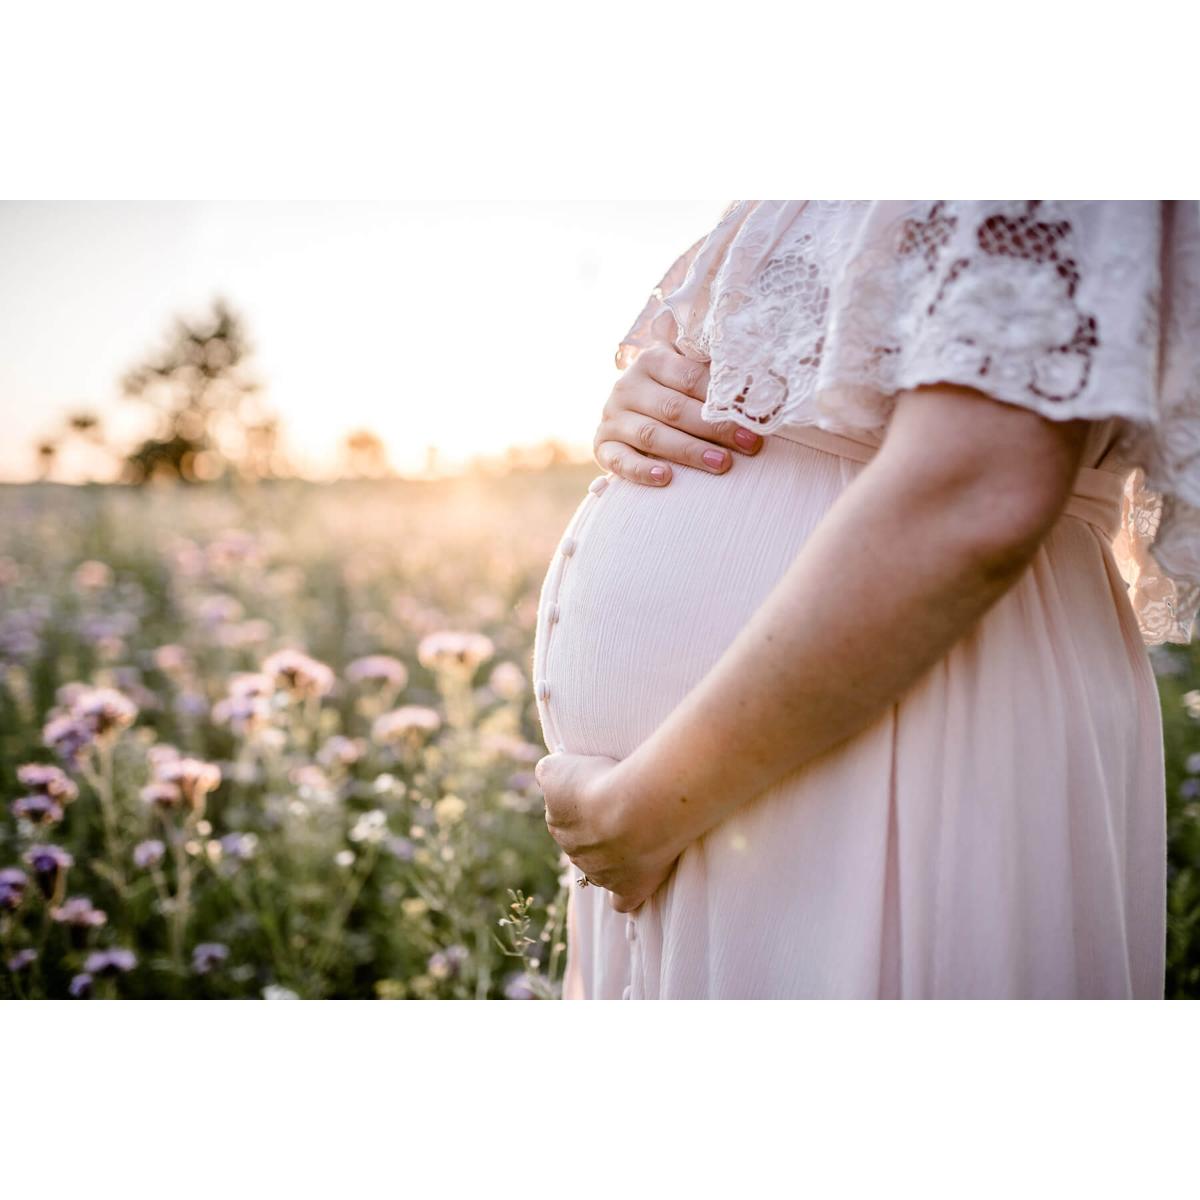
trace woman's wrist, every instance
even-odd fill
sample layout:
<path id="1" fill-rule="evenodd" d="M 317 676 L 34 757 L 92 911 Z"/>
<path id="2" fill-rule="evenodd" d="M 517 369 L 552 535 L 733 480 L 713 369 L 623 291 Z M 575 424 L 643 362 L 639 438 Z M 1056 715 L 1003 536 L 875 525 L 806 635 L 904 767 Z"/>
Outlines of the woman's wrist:
<path id="1" fill-rule="evenodd" d="M 657 754 L 656 739 L 652 737 L 614 769 L 612 782 L 618 821 L 644 853 L 662 855 L 666 861 L 673 861 L 689 845 L 704 833 L 713 822 L 707 818 L 714 805 L 697 781 L 685 779 Z"/>

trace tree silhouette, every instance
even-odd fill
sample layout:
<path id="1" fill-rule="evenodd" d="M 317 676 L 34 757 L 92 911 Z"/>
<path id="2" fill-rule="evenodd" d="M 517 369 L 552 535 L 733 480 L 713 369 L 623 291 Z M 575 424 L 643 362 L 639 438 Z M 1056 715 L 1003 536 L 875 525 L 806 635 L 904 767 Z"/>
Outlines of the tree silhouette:
<path id="1" fill-rule="evenodd" d="M 143 483 L 159 477 L 188 481 L 212 479 L 231 474 L 248 480 L 280 473 L 279 421 L 262 405 L 261 386 L 249 368 L 251 348 L 242 319 L 221 299 L 216 299 L 207 318 L 195 321 L 178 319 L 165 349 L 128 372 L 121 383 L 124 396 L 151 405 L 158 414 L 158 429 L 126 456 L 122 474 L 128 482 Z"/>

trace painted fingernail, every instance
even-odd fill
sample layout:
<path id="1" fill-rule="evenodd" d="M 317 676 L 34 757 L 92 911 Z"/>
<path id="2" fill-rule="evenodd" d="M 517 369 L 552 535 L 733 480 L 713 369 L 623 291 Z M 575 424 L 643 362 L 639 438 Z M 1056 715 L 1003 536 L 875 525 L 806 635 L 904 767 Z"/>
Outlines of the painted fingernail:
<path id="1" fill-rule="evenodd" d="M 659 482 L 666 480 L 666 469 L 660 466 L 655 466 L 650 469 L 650 474 L 652 478 Z"/>
<path id="2" fill-rule="evenodd" d="M 723 466 L 725 461 L 725 456 L 723 452 L 716 450 L 708 450 L 702 453 L 702 458 L 705 463 L 711 467 L 715 468 L 719 468 Z"/>
<path id="3" fill-rule="evenodd" d="M 742 448 L 748 450 L 755 449 L 759 444 L 761 440 L 759 436 L 751 431 L 744 428 L 738 428 L 734 434 L 734 441 Z"/>

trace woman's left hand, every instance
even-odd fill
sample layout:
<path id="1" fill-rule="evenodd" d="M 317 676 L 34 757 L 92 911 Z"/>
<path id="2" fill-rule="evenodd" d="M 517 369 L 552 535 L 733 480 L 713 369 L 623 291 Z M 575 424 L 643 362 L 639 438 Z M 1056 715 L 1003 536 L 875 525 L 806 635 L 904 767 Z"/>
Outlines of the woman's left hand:
<path id="1" fill-rule="evenodd" d="M 649 898 L 668 877 L 680 850 L 649 834 L 646 820 L 638 821 L 629 788 L 623 787 L 619 761 L 607 757 L 572 755 L 560 752 L 543 757 L 535 766 L 535 776 L 545 796 L 547 829 L 575 866 L 595 884 L 610 891 L 612 907 L 619 912 L 631 912 Z"/>

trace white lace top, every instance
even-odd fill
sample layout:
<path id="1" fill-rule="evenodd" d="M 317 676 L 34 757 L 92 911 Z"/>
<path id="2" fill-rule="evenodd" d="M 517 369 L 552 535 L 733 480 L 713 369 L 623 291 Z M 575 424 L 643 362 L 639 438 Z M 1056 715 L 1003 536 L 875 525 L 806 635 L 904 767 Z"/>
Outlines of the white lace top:
<path id="1" fill-rule="evenodd" d="M 788 424 L 813 424 L 836 432 L 883 431 L 898 392 L 938 381 L 964 385 L 1055 419 L 1110 420 L 1115 433 L 1104 452 L 1104 467 L 1126 473 L 1123 520 L 1112 546 L 1147 644 L 1190 641 L 1200 599 L 1200 209 L 1194 201 L 740 201 L 732 203 L 713 230 L 672 265 L 619 347 L 616 364 L 623 370 L 652 339 L 651 324 L 669 310 L 679 351 L 712 364 L 704 418 L 730 419 L 766 435 Z"/>

